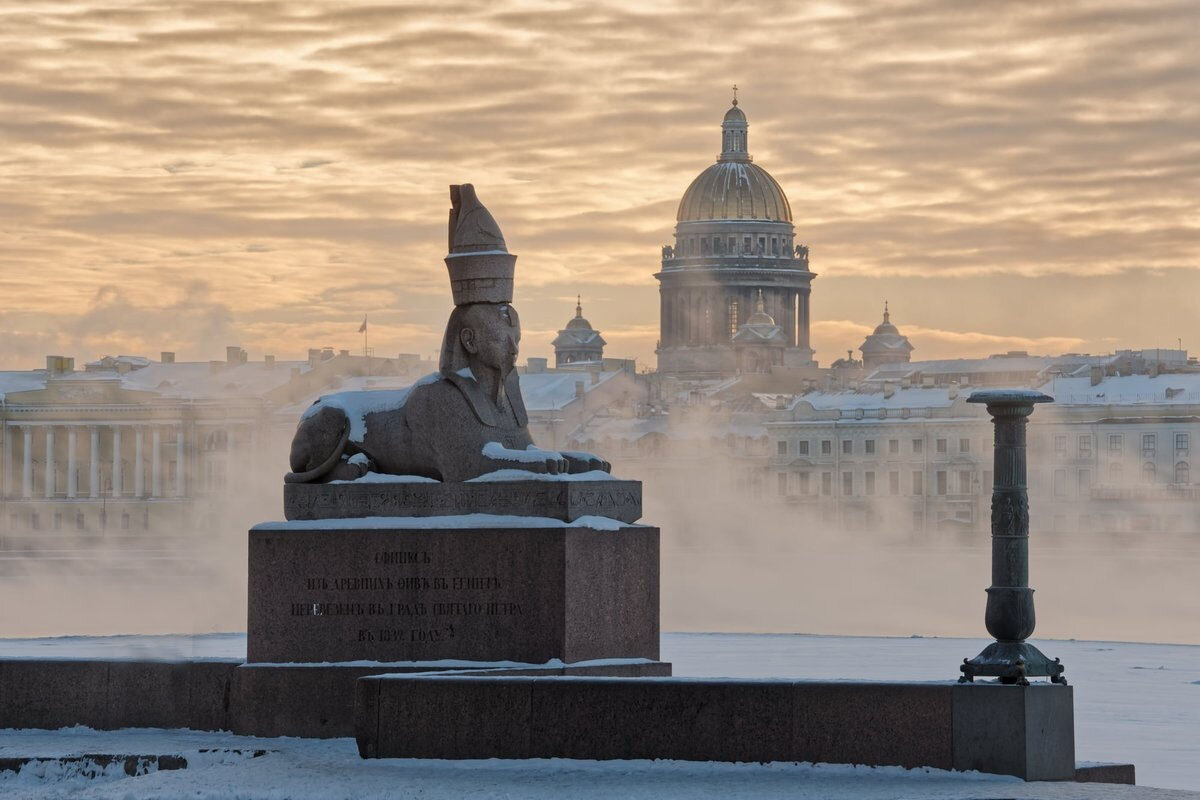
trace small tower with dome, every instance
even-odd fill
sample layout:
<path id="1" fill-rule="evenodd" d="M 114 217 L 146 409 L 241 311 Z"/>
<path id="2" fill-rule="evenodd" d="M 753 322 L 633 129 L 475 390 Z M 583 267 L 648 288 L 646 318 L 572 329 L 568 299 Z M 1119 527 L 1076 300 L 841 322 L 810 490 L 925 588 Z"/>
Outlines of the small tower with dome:
<path id="1" fill-rule="evenodd" d="M 702 171 L 685 191 L 678 207 L 674 244 L 662 247 L 661 271 L 654 276 L 660 283 L 660 335 L 657 352 L 660 373 L 697 378 L 730 376 L 743 369 L 743 342 L 734 340 L 760 311 L 779 330 L 778 365 L 788 367 L 815 367 L 809 336 L 811 281 L 817 276 L 809 269 L 808 248 L 796 242 L 790 206 L 781 186 L 766 170 L 754 163 L 748 148 L 748 121 L 735 96 L 721 123 L 721 151 L 715 163 Z M 759 317 L 748 334 L 762 327 Z"/>
<path id="2" fill-rule="evenodd" d="M 784 331 L 766 311 L 762 290 L 759 288 L 755 310 L 739 328 L 732 338 L 737 354 L 738 370 L 743 373 L 769 373 L 772 366 L 781 366 L 784 362 L 783 358 L 785 349 L 788 345 L 788 339 Z"/>
<path id="3" fill-rule="evenodd" d="M 885 301 L 883 320 L 865 340 L 859 349 L 862 354 L 863 367 L 868 373 L 878 367 L 888 364 L 909 362 L 914 348 L 909 341 L 890 320 L 890 313 L 887 302 Z"/>
<path id="4" fill-rule="evenodd" d="M 581 298 L 577 296 L 576 314 L 558 334 L 552 343 L 555 353 L 555 367 L 563 368 L 599 367 L 603 362 L 603 349 L 606 343 L 600 333 L 592 328 L 591 324 L 582 314 Z"/>

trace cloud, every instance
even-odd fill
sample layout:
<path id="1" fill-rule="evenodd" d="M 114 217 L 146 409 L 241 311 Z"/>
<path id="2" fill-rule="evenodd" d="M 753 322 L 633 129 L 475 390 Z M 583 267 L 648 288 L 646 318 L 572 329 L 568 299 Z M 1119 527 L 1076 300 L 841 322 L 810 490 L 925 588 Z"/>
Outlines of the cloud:
<path id="1" fill-rule="evenodd" d="M 812 245 L 817 320 L 869 320 L 884 285 L 941 283 L 907 304 L 906 319 L 939 348 L 990 346 L 971 337 L 971 318 L 1020 299 L 1049 276 L 1071 275 L 1076 290 L 1121 275 L 1172 291 L 1159 277 L 1200 268 L 1200 59 L 1193 42 L 1195 10 L 1189 0 L 1152 0 L 1134 5 L 1093 0 L 999 8 L 941 0 L 872 0 L 859 4 L 547 2 L 413 4 L 188 2 L 127 8 L 83 0 L 0 10 L 0 209 L 15 209 L 0 220 L 0 290 L 23 319 L 60 319 L 66 309 L 93 321 L 98 289 L 113 284 L 135 308 L 149 311 L 198 274 L 232 321 L 281 353 L 308 319 L 354 319 L 365 310 L 403 309 L 411 325 L 378 342 L 380 348 L 429 350 L 448 309 L 442 261 L 448 183 L 474 181 L 517 252 L 526 317 L 548 331 L 563 323 L 559 298 L 580 291 L 619 299 L 589 307 L 589 318 L 602 330 L 654 328 L 658 246 L 671 240 L 675 205 L 686 186 L 714 157 L 729 84 L 737 82 L 750 123 L 750 150 L 789 193 L 799 239 Z M 1119 315 L 1104 320 L 1064 303 L 1052 332 L 1041 319 L 1010 319 L 999 338 L 1051 343 L 1176 335 L 1163 320 L 1158 331 Z M 653 335 L 621 339 L 645 362 L 653 360 Z M 842 280 L 876 282 L 861 298 L 833 295 Z M 1003 280 L 1004 293 L 956 291 L 980 278 Z M 822 353 L 858 344 L 832 330 Z M 966 318 L 946 325 L 949 296 Z M 36 343 L 37 330 L 12 331 Z"/>

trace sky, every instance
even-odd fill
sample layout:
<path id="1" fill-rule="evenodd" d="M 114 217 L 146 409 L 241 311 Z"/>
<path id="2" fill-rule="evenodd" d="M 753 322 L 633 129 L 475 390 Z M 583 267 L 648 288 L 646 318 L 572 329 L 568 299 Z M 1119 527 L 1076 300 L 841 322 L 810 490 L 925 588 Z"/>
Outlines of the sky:
<path id="1" fill-rule="evenodd" d="M 180 359 L 221 358 L 228 343 L 287 359 L 316 346 L 359 349 L 364 314 L 375 355 L 435 352 L 451 305 L 444 264 L 449 183 L 473 182 L 518 256 L 516 300 L 525 328 L 522 356 L 544 356 L 582 294 L 585 314 L 610 342 L 606 352 L 653 366 L 658 324 L 657 272 L 661 245 L 671 242 L 678 197 L 719 152 L 720 122 L 735 83 L 750 125 L 749 150 L 785 189 L 815 272 L 812 339 L 823 366 L 856 347 L 880 318 L 884 299 L 920 358 L 976 356 L 1013 349 L 1043 353 L 1200 344 L 1194 311 L 1200 280 L 1200 9 L 1193 1 L 964 3 L 957 0 L 830 2 L 361 2 L 357 1 L 0 2 L 0 368 L 36 368 L 50 352 L 88 360 L 105 354 L 177 352 Z"/>

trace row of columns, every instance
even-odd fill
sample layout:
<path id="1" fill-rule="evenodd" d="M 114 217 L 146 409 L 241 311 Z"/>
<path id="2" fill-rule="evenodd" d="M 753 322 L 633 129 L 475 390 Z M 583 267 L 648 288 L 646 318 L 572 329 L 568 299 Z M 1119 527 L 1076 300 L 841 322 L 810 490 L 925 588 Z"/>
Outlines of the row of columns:
<path id="1" fill-rule="evenodd" d="M 758 288 L 741 289 L 713 288 L 678 288 L 668 289 L 664 287 L 660 300 L 661 337 L 660 346 L 670 347 L 703 344 L 727 344 L 730 337 L 729 300 L 736 299 L 738 303 L 738 323 L 744 322 L 754 311 Z M 789 345 L 810 348 L 809 325 L 809 292 L 805 290 L 769 288 L 764 291 L 766 310 L 787 335 Z"/>
<path id="2" fill-rule="evenodd" d="M 44 431 L 45 447 L 43 488 L 45 498 L 55 497 L 57 490 L 57 468 L 55 442 L 55 427 L 65 427 L 67 431 L 67 497 L 72 498 L 79 496 L 78 477 L 77 438 L 78 425 L 44 425 Z M 162 497 L 162 447 L 161 426 L 151 426 L 150 469 L 150 497 Z M 21 425 L 23 449 L 21 497 L 32 498 L 34 482 L 33 457 L 33 425 Z M 146 497 L 145 474 L 145 431 L 142 426 L 133 427 L 134 437 L 134 497 Z M 88 497 L 100 497 L 100 426 L 88 426 L 90 437 Z M 123 496 L 122 426 L 112 426 L 112 498 Z M 185 456 L 183 428 L 176 427 L 176 465 L 174 496 L 183 497 L 185 489 Z M 4 496 L 13 496 L 13 452 L 12 436 L 4 435 Z"/>

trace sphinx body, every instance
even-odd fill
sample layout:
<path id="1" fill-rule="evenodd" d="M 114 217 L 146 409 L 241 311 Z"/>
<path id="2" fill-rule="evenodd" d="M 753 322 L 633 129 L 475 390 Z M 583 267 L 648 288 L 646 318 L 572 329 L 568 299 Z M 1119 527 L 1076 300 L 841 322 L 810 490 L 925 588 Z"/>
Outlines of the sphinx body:
<path id="1" fill-rule="evenodd" d="M 347 392 L 323 396 L 304 414 L 294 438 L 290 457 L 292 472 L 284 478 L 289 482 L 322 482 L 357 479 L 368 472 L 420 476 L 443 481 L 463 481 L 500 469 L 518 469 L 540 473 L 571 473 L 611 469 L 607 463 L 591 454 L 537 449 L 529 433 L 516 373 L 509 373 L 505 395 L 508 401 L 500 409 L 490 402 L 469 370 L 461 371 L 465 374 L 431 375 L 407 390 Z"/>

